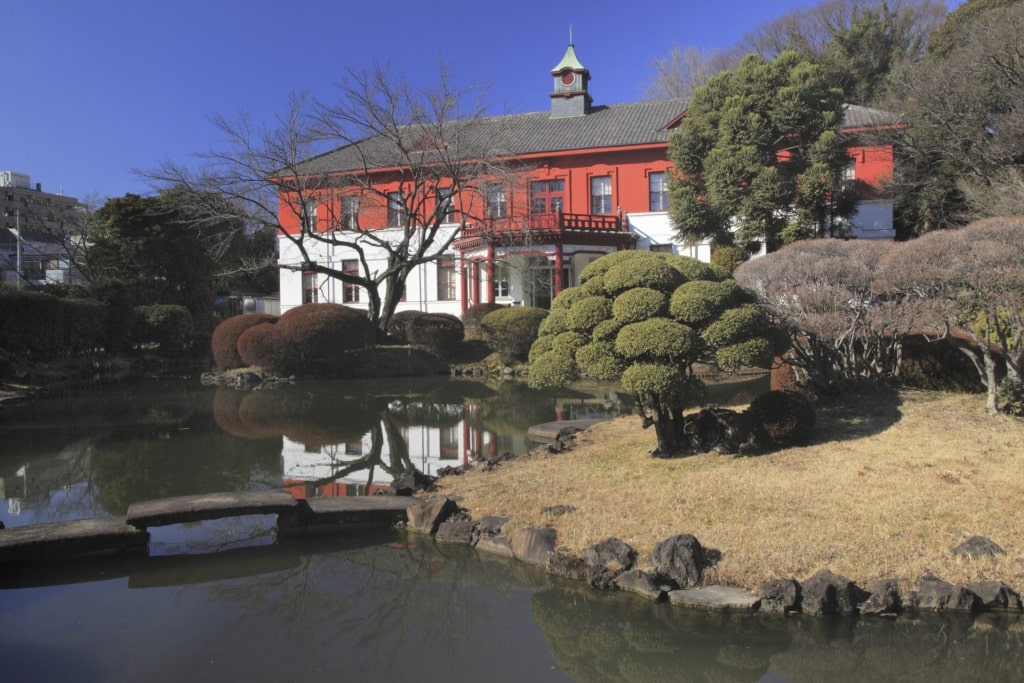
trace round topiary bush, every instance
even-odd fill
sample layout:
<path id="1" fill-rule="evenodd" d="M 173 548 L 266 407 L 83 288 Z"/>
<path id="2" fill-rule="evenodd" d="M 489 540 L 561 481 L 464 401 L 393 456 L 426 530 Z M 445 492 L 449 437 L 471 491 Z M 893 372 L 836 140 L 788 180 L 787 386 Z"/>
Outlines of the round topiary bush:
<path id="1" fill-rule="evenodd" d="M 408 331 L 408 324 L 417 317 L 424 315 L 423 312 L 415 310 L 407 310 L 394 313 L 386 327 L 386 332 L 389 338 L 395 343 L 402 345 L 409 344 Z"/>
<path id="2" fill-rule="evenodd" d="M 491 312 L 481 320 L 481 328 L 484 334 L 484 338 L 490 348 L 499 355 L 503 364 L 510 365 L 526 360 L 531 346 L 538 335 L 538 331 L 543 323 L 549 316 L 549 312 L 543 309 L 534 307 L 511 307 Z"/>
<path id="3" fill-rule="evenodd" d="M 461 314 L 461 319 L 464 329 L 464 337 L 467 339 L 480 339 L 482 335 L 480 324 L 483 318 L 488 314 L 494 311 L 506 307 L 505 305 L 486 302 L 473 305 Z"/>
<path id="4" fill-rule="evenodd" d="M 622 292 L 614 301 L 612 311 L 613 318 L 623 325 L 661 316 L 665 314 L 668 308 L 668 297 L 662 292 L 644 286 Z"/>
<path id="5" fill-rule="evenodd" d="M 211 341 L 211 349 L 215 367 L 219 371 L 245 367 L 246 365 L 238 351 L 237 344 L 240 336 L 251 327 L 262 324 L 272 324 L 277 321 L 277 316 L 266 314 L 252 313 L 254 314 L 237 315 L 223 321 L 213 331 Z"/>
<path id="6" fill-rule="evenodd" d="M 405 323 L 405 332 L 408 343 L 420 347 L 437 356 L 444 357 L 452 354 L 457 344 L 462 341 L 464 334 L 463 323 L 454 315 L 438 313 L 423 313 L 410 319 Z"/>
<path id="7" fill-rule="evenodd" d="M 773 391 L 758 395 L 751 403 L 745 412 L 755 443 L 766 448 L 783 448 L 806 443 L 811 437 L 816 421 L 816 415 L 813 405 L 809 399 L 801 393 L 793 391 Z"/>
<path id="8" fill-rule="evenodd" d="M 244 331 L 238 339 L 238 351 L 245 365 L 255 365 L 283 374 L 342 376 L 347 373 L 350 354 L 345 353 L 371 347 L 374 341 L 375 329 L 365 312 L 338 304 L 329 303 L 303 304 L 289 310 L 272 325 L 256 325 Z"/>

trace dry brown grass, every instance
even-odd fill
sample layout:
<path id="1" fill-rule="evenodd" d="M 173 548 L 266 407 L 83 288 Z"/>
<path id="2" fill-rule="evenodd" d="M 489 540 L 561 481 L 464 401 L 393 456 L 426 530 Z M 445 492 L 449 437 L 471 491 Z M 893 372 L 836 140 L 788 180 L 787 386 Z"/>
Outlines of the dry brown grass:
<path id="1" fill-rule="evenodd" d="M 564 454 L 537 453 L 502 464 L 491 472 L 478 470 L 440 481 L 441 494 L 457 496 L 476 518 L 489 514 L 511 515 L 511 528 L 551 525 L 558 529 L 559 543 L 576 552 L 608 536 L 617 536 L 637 549 L 644 564 L 658 541 L 678 533 L 693 533 L 705 547 L 720 550 L 722 557 L 707 581 L 755 589 L 762 580 L 792 576 L 801 581 L 823 567 L 865 584 L 873 578 L 899 578 L 904 588 L 925 570 L 954 583 L 998 578 L 1016 589 L 1024 589 L 1024 527 L 1018 520 L 1024 493 L 1024 420 L 985 415 L 983 400 L 976 396 L 907 391 L 894 396 L 871 395 L 819 413 L 818 442 L 758 457 L 704 455 L 663 461 L 647 454 L 655 443 L 653 431 L 644 431 L 634 416 L 600 424 L 578 436 L 576 449 Z M 989 537 L 1007 551 L 998 559 L 974 561 L 953 558 L 950 549 L 973 534 Z M 543 506 L 574 505 L 578 510 L 558 518 L 540 513 Z"/>

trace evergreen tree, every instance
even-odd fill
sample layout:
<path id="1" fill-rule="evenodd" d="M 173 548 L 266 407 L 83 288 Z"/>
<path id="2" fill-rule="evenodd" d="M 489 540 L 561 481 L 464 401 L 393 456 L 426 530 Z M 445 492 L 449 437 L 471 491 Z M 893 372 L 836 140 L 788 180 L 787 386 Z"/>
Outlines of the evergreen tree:
<path id="1" fill-rule="evenodd" d="M 696 91 L 680 127 L 670 135 L 669 154 L 677 171 L 671 185 L 671 215 L 681 239 L 688 244 L 710 238 L 715 245 L 736 242 L 753 249 L 765 245 L 770 252 L 786 243 L 802 238 L 843 235 L 843 219 L 855 213 L 853 193 L 841 180 L 848 160 L 839 131 L 843 107 L 843 94 L 823 67 L 792 52 L 784 52 L 771 63 L 756 55 L 748 55 L 737 70 L 720 74 Z"/>

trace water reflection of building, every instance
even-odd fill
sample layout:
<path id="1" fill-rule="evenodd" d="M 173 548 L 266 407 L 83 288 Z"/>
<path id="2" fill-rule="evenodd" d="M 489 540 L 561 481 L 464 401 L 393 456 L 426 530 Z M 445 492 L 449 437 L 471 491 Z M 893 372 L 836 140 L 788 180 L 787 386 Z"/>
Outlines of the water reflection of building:
<path id="1" fill-rule="evenodd" d="M 441 468 L 472 463 L 496 455 L 499 441 L 495 433 L 472 424 L 475 410 L 468 410 L 466 417 L 453 424 L 438 426 L 416 425 L 399 425 L 395 431 L 404 443 L 398 444 L 388 440 L 387 430 L 376 428 L 367 432 L 358 440 L 335 444 L 304 444 L 285 437 L 283 441 L 282 462 L 284 485 L 299 498 L 367 495 L 386 490 L 394 477 L 412 468 L 427 475 L 436 476 Z"/>
<path id="2" fill-rule="evenodd" d="M 30 462 L 25 461 L 0 467 L 0 496 L 5 506 L 0 519 L 10 522 L 26 514 L 29 520 L 18 521 L 18 525 L 36 521 L 47 521 L 52 518 L 94 516 L 96 506 L 88 494 L 91 476 L 91 445 L 89 441 L 77 441 L 66 445 L 53 456 L 32 458 Z"/>

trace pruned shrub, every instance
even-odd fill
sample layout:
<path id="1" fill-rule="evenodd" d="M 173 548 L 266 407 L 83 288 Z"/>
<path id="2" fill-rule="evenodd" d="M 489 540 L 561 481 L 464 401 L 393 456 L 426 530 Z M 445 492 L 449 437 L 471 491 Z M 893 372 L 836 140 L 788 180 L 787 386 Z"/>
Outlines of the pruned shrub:
<path id="1" fill-rule="evenodd" d="M 578 349 L 587 344 L 587 338 L 578 332 L 568 331 L 555 336 L 552 340 L 551 349 L 557 353 L 565 355 L 569 357 L 574 357 Z"/>
<path id="2" fill-rule="evenodd" d="M 706 321 L 714 318 L 727 309 L 745 300 L 746 296 L 738 283 L 731 279 L 720 282 L 704 280 L 693 280 L 682 285 L 672 294 L 669 306 L 670 316 L 682 323 L 690 325 L 701 325 Z"/>
<path id="3" fill-rule="evenodd" d="M 136 306 L 132 334 L 133 341 L 137 344 L 158 344 L 162 353 L 179 353 L 185 349 L 193 329 L 193 321 L 190 311 L 184 306 L 173 304 L 153 304 L 155 305 Z"/>
<path id="4" fill-rule="evenodd" d="M 211 348 L 214 364 L 217 370 L 222 371 L 247 366 L 239 353 L 237 345 L 239 337 L 249 328 L 261 324 L 272 324 L 277 321 L 277 316 L 268 314 L 250 313 L 252 314 L 237 315 L 223 321 L 213 331 L 211 341 Z"/>
<path id="5" fill-rule="evenodd" d="M 623 292 L 615 300 L 612 307 L 612 315 L 614 320 L 624 325 L 654 317 L 663 316 L 667 310 L 669 300 L 665 293 L 646 287 L 640 287 Z"/>
<path id="6" fill-rule="evenodd" d="M 801 393 L 793 391 L 770 391 L 759 395 L 751 403 L 745 412 L 755 442 L 765 448 L 783 448 L 806 443 L 811 437 L 816 421 L 816 415 L 813 405 L 809 399 Z"/>
<path id="7" fill-rule="evenodd" d="M 551 311 L 560 310 L 568 310 L 579 299 L 587 295 L 580 287 L 570 287 L 559 292 L 552 301 L 551 306 Z"/>
<path id="8" fill-rule="evenodd" d="M 61 307 L 60 300 L 53 296 L 47 294 L 0 289 L 0 320 L 5 321 L 0 327 L 0 348 L 15 356 L 51 357 L 59 353 L 61 346 Z"/>
<path id="9" fill-rule="evenodd" d="M 635 259 L 617 264 L 608 269 L 604 276 L 604 289 L 611 295 L 618 295 L 627 290 L 642 287 L 653 289 L 664 292 L 670 292 L 683 283 L 684 278 L 681 272 L 667 263 L 662 258 L 649 258 Z"/>
<path id="10" fill-rule="evenodd" d="M 728 245 L 724 245 L 716 248 L 712 251 L 710 259 L 712 265 L 721 268 L 726 272 L 731 273 L 741 264 L 748 260 L 749 254 L 746 250 L 739 247 Z"/>
<path id="11" fill-rule="evenodd" d="M 702 334 L 706 342 L 713 346 L 722 346 L 731 345 L 750 338 L 751 332 L 758 333 L 767 337 L 772 330 L 772 326 L 763 310 L 754 304 L 746 304 L 741 306 L 724 311 L 715 321 L 706 327 Z"/>
<path id="12" fill-rule="evenodd" d="M 255 325 L 244 331 L 238 339 L 237 348 L 244 364 L 263 367 L 282 374 L 320 374 L 330 376 L 343 376 L 348 372 L 349 352 L 367 348 L 373 345 L 375 329 L 365 312 L 338 304 L 328 303 L 317 303 L 299 306 L 284 313 L 275 324 Z"/>
<path id="13" fill-rule="evenodd" d="M 601 381 L 610 381 L 618 379 L 622 374 L 625 368 L 625 363 L 616 356 L 613 343 L 609 341 L 594 341 L 577 349 L 575 359 L 580 372 L 593 379 Z"/>
<path id="14" fill-rule="evenodd" d="M 663 318 L 653 318 L 625 326 L 620 330 L 614 345 L 615 351 L 626 360 L 641 362 L 657 359 L 679 363 L 692 359 L 701 348 L 698 336 L 691 328 Z"/>
<path id="15" fill-rule="evenodd" d="M 536 388 L 562 386 L 578 378 L 574 359 L 570 356 L 552 350 L 538 356 L 530 365 L 530 385 Z"/>
<path id="16" fill-rule="evenodd" d="M 585 296 L 577 300 L 568 311 L 566 315 L 566 323 L 569 330 L 591 330 L 598 323 L 609 318 L 612 312 L 612 301 L 602 296 Z"/>
<path id="17" fill-rule="evenodd" d="M 465 339 L 480 339 L 482 335 L 480 328 L 480 324 L 483 318 L 488 314 L 496 310 L 506 307 L 502 304 L 485 302 L 476 304 L 470 307 L 462 313 L 461 319 L 464 329 L 464 335 Z"/>
<path id="18" fill-rule="evenodd" d="M 439 313 L 423 313 L 409 319 L 405 325 L 405 334 L 408 343 L 422 348 L 435 355 L 443 357 L 451 354 L 458 343 L 462 341 L 464 334 L 463 323 L 454 315 Z"/>
<path id="19" fill-rule="evenodd" d="M 581 375 L 613 381 L 617 376 L 633 397 L 646 426 L 654 425 L 658 438 L 658 452 L 668 456 L 693 451 L 681 429 L 683 408 L 703 399 L 703 383 L 693 375 L 696 362 L 729 366 L 765 364 L 776 351 L 776 334 L 765 315 L 751 315 L 750 298 L 734 283 L 722 283 L 727 277 L 722 270 L 684 256 L 629 250 L 605 255 L 589 264 L 580 274 L 581 286 L 572 290 L 580 293 L 560 295 L 560 306 L 544 321 L 530 355 L 531 363 L 528 384 L 533 387 L 553 386 Z M 672 316 L 673 298 L 676 309 L 689 311 L 689 325 Z"/>
<path id="20" fill-rule="evenodd" d="M 63 346 L 66 353 L 73 355 L 98 351 L 103 345 L 106 333 L 106 328 L 109 309 L 106 305 L 98 301 L 87 299 L 62 299 L 63 317 Z"/>
<path id="21" fill-rule="evenodd" d="M 409 344 L 408 331 L 408 323 L 418 317 L 424 315 L 423 311 L 411 310 L 395 312 L 387 324 L 386 331 L 391 340 L 399 344 Z"/>
<path id="22" fill-rule="evenodd" d="M 526 360 L 531 346 L 538 335 L 538 331 L 545 320 L 550 317 L 549 312 L 543 309 L 534 307 L 513 307 L 494 311 L 483 318 L 481 325 L 485 340 L 490 348 L 499 355 L 503 364 L 510 365 Z"/>

